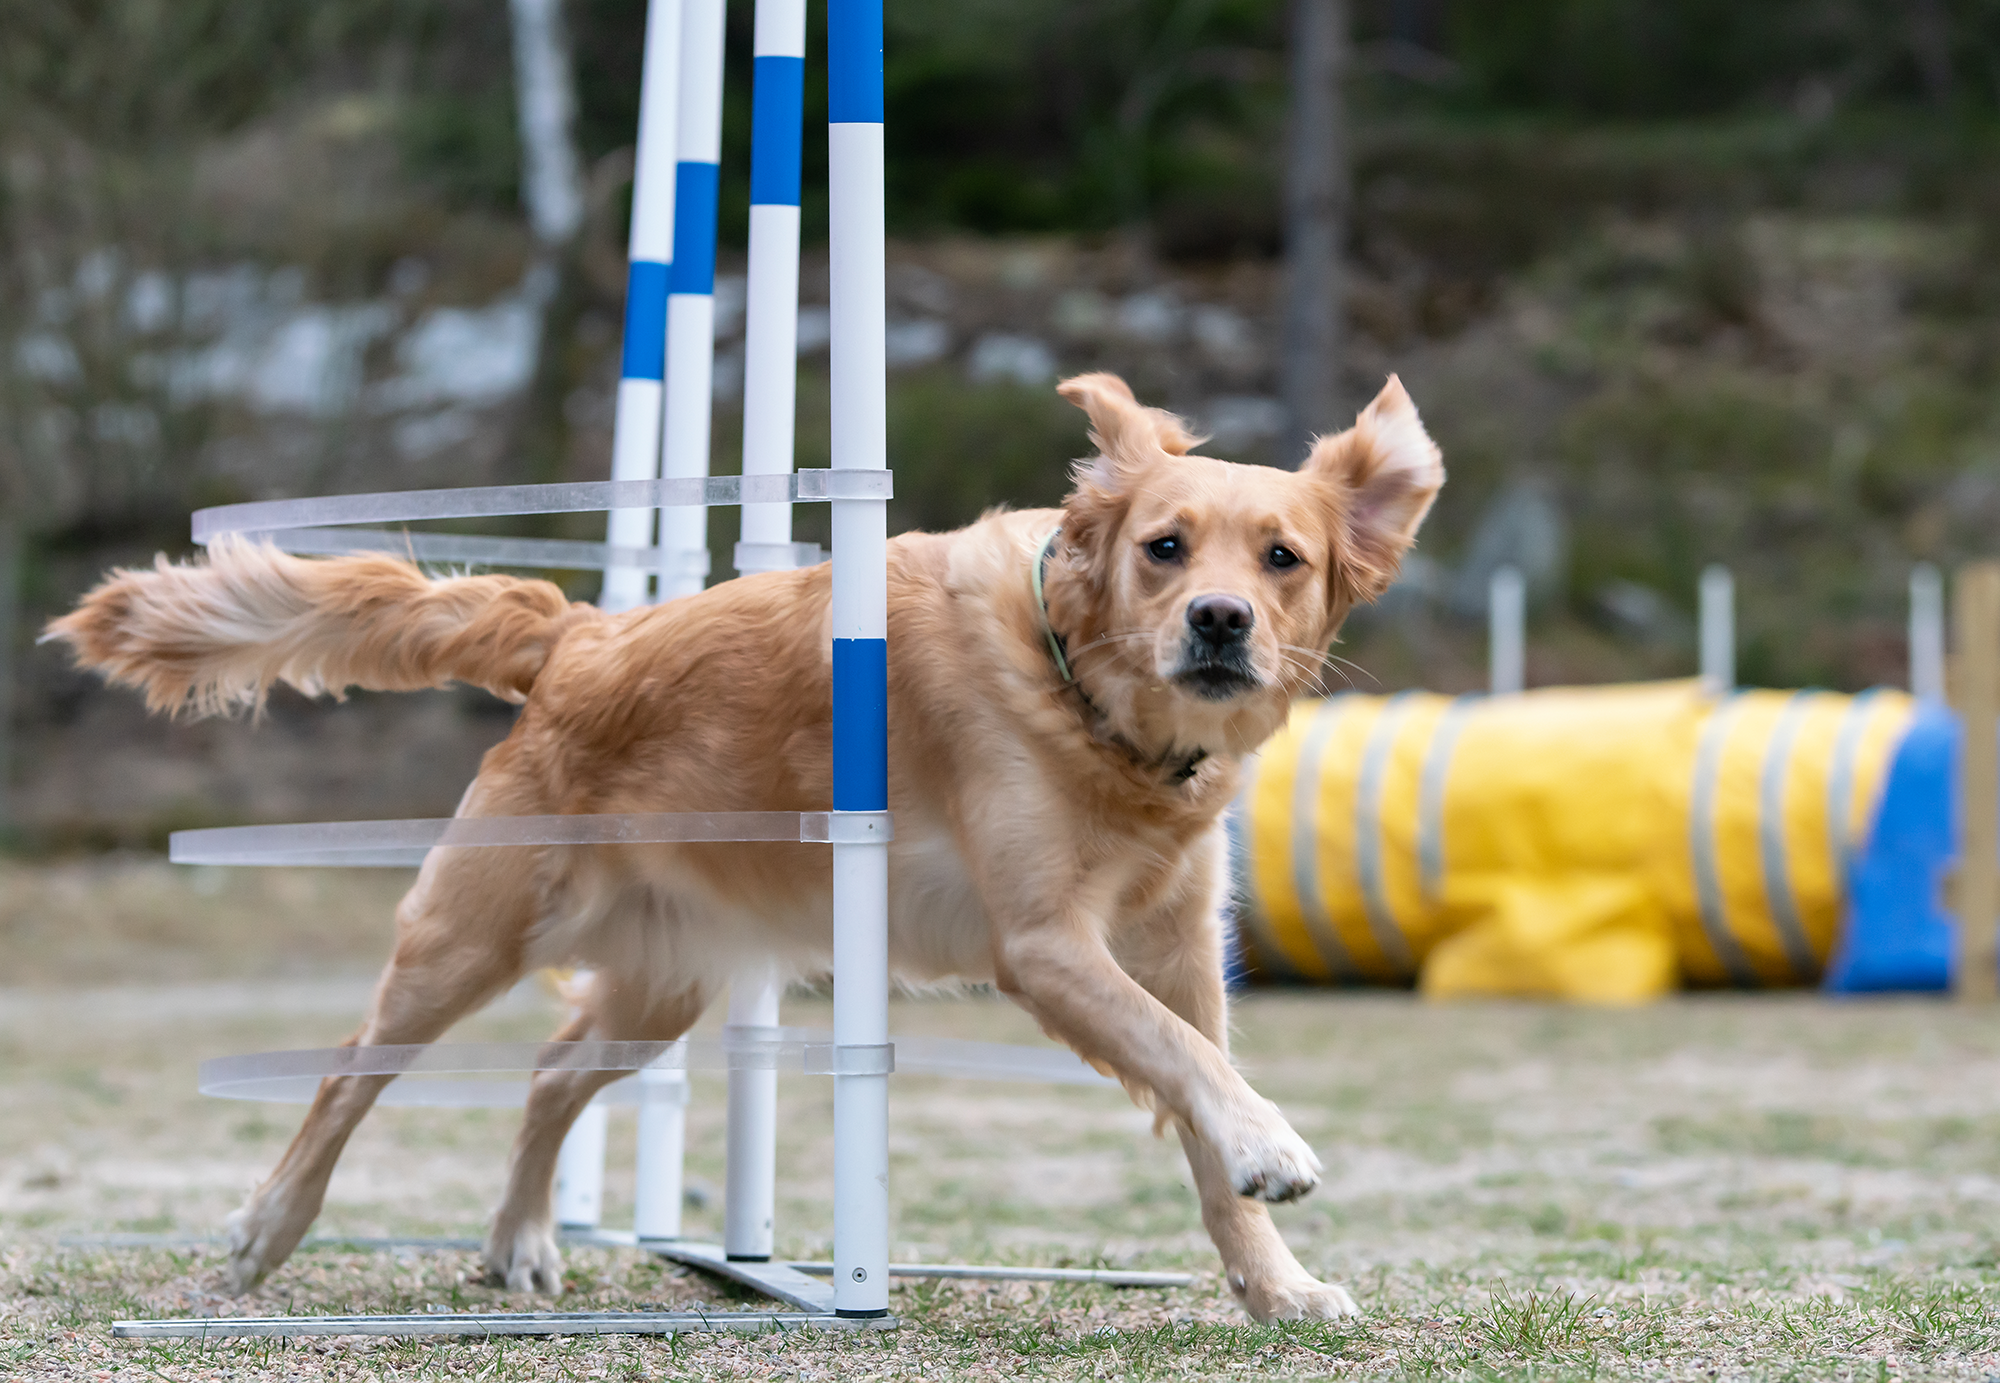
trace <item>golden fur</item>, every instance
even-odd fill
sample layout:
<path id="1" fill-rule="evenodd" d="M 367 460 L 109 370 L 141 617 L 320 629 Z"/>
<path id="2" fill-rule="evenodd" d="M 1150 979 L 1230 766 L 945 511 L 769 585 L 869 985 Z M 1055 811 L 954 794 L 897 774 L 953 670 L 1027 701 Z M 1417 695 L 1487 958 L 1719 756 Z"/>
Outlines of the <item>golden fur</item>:
<path id="1" fill-rule="evenodd" d="M 1218 922 L 1228 889 L 1220 817 L 1237 789 L 1239 762 L 1281 724 L 1293 696 L 1313 685 L 1344 614 L 1385 588 L 1444 478 L 1438 452 L 1394 379 L 1348 432 L 1319 441 L 1298 473 L 1203 458 L 1178 418 L 1138 405 L 1120 379 L 1099 373 L 1068 380 L 1060 391 L 1088 413 L 1097 449 L 1062 510 L 995 513 L 956 533 L 903 535 L 889 545 L 891 958 L 899 980 L 994 982 L 1060 1040 L 1119 1079 L 1179 1132 L 1231 1287 L 1257 1318 L 1332 1316 L 1354 1309 L 1345 1291 L 1306 1274 L 1260 1205 L 1310 1191 L 1320 1170 L 1311 1149 L 1229 1063 Z M 511 735 L 487 754 L 459 814 L 826 810 L 831 804 L 829 570 L 746 576 L 681 600 L 612 617 L 563 600 L 551 584 L 493 576 L 428 579 L 406 563 L 373 557 L 305 561 L 244 542 L 216 544 L 205 563 L 115 572 L 47 633 L 156 707 L 200 715 L 258 702 L 274 680 L 312 692 L 469 682 L 525 703 Z M 433 850 L 397 913 L 397 943 L 356 1043 L 424 1043 L 540 965 L 582 965 L 593 974 L 561 1039 L 668 1039 L 683 1033 L 734 974 L 767 964 L 792 977 L 826 974 L 831 950 L 829 853 L 780 843 Z M 317 1214 L 335 1158 L 386 1079 L 329 1078 L 284 1160 L 232 1220 L 232 1283 L 247 1290 L 289 1254 Z M 486 1251 L 490 1272 L 513 1287 L 557 1291 L 561 1267 L 550 1224 L 553 1160 L 570 1121 L 613 1072 L 538 1074 Z M 1043 536 L 1061 526 L 1045 575 L 1048 624 L 1064 638 L 1077 683 L 1058 676 L 1030 581 Z"/>

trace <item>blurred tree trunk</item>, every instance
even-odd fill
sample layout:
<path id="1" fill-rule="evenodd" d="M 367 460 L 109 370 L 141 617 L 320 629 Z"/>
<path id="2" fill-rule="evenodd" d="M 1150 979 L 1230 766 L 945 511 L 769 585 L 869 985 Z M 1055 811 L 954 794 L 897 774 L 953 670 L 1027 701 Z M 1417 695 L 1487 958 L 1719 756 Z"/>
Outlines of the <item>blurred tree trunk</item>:
<path id="1" fill-rule="evenodd" d="M 1342 426 L 1340 359 L 1344 322 L 1344 273 L 1342 259 L 1349 211 L 1350 185 L 1342 85 L 1348 46 L 1348 0 L 1292 0 L 1290 68 L 1291 88 L 1284 198 L 1285 260 L 1281 384 L 1287 426 L 1281 440 L 1280 462 L 1295 467 L 1303 460 L 1310 437 Z"/>
<path id="2" fill-rule="evenodd" d="M 570 347 L 587 293 L 580 271 L 578 243 L 586 212 L 582 162 L 574 134 L 578 105 L 574 64 L 561 0 L 510 0 L 523 203 L 538 244 L 538 256 L 527 286 L 541 321 L 535 374 L 515 413 L 509 445 L 515 474 L 528 481 L 555 481 L 566 477 L 568 430 L 562 404 L 575 383 Z M 560 520 L 541 519 L 535 532 L 560 528 Z"/>
<path id="3" fill-rule="evenodd" d="M 15 513 L 0 509 L 0 845 L 13 835 L 17 826 L 12 795 L 13 754 L 17 667 L 16 651 L 17 615 L 20 597 L 21 529 Z"/>
<path id="4" fill-rule="evenodd" d="M 1914 57 L 1928 96 L 1935 106 L 1949 106 L 1953 92 L 1952 22 L 1943 0 L 1914 0 L 1910 10 L 1911 40 Z"/>
<path id="5" fill-rule="evenodd" d="M 516 75 L 517 111 L 523 161 L 521 188 L 537 239 L 547 246 L 563 247 L 575 236 L 583 221 L 584 206 L 580 162 L 573 138 L 577 104 L 572 60 L 560 0 L 511 0 L 512 33 Z"/>

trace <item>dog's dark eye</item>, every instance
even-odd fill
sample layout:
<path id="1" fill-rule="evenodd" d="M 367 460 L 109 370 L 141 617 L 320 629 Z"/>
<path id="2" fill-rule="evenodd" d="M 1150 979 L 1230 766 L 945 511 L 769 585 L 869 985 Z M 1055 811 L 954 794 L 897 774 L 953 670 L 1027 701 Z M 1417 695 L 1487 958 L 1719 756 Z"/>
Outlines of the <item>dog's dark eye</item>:
<path id="1" fill-rule="evenodd" d="M 1268 557 L 1269 564 L 1274 568 L 1283 569 L 1295 566 L 1300 560 L 1296 553 L 1283 546 L 1273 546 L 1270 551 Z"/>
<path id="2" fill-rule="evenodd" d="M 1181 541 L 1175 534 L 1151 540 L 1147 545 L 1147 551 L 1154 560 L 1162 562 L 1171 562 L 1177 560 L 1181 554 Z"/>

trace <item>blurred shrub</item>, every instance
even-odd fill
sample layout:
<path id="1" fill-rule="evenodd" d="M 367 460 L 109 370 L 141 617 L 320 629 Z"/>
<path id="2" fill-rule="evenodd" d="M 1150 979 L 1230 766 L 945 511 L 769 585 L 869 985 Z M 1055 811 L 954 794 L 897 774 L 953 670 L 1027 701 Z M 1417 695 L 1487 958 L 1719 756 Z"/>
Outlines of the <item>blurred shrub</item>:
<path id="1" fill-rule="evenodd" d="M 1089 452 L 1083 415 L 1045 386 L 967 383 L 955 369 L 939 367 L 899 377 L 889 392 L 888 440 L 897 493 L 890 506 L 892 531 L 950 529 L 971 521 L 996 504 L 1030 508 L 1058 505 L 1068 490 L 1070 461 Z"/>
<path id="2" fill-rule="evenodd" d="M 301 4 L 294 0 L 7 0 L 0 25 L 0 114 L 15 121 L 30 111 L 99 146 L 140 146 L 233 128 L 332 68 L 352 63 L 405 28 L 411 6 L 394 0 L 339 0 L 335 3 Z"/>
<path id="3" fill-rule="evenodd" d="M 1811 108 L 1915 99 L 1958 100 L 1991 108 L 2000 101 L 2000 4 L 1992 0 L 1563 0 L 1458 0 L 1448 6 L 1448 44 L 1463 76 L 1459 99 L 1474 106 L 1604 116 L 1685 116 L 1739 110 L 1750 105 Z"/>
<path id="4" fill-rule="evenodd" d="M 1278 154 L 1283 138 L 1285 5 L 1279 0 L 886 0 L 886 91 L 892 225 L 905 234 L 952 226 L 985 232 L 1106 229 L 1151 220 L 1169 253 L 1210 256 L 1275 249 Z M 2000 0 L 1402 0 L 1355 0 L 1352 97 L 1362 123 L 1384 114 L 1681 117 L 1773 108 L 1808 112 L 1927 102 L 1990 110 L 2000 103 Z M 0 49 L 0 115 L 51 121 L 95 146 L 140 148 L 230 129 L 287 100 L 335 88 L 372 87 L 400 99 L 403 149 L 412 170 L 456 202 L 498 206 L 513 199 L 517 172 L 506 0 L 8 0 Z M 579 80 L 581 145 L 592 159 L 630 144 L 636 120 L 645 0 L 569 0 Z M 746 215 L 752 7 L 732 5 L 725 124 L 725 228 L 740 234 Z M 806 187 L 823 188 L 825 141 L 808 137 Z M 808 123 L 824 113 L 824 70 L 809 63 Z M 811 8 L 810 56 L 824 54 L 824 7 Z M 811 192 L 807 235 L 824 224 L 823 193 Z M 1409 52 L 1418 43 L 1442 50 L 1413 65 Z"/>

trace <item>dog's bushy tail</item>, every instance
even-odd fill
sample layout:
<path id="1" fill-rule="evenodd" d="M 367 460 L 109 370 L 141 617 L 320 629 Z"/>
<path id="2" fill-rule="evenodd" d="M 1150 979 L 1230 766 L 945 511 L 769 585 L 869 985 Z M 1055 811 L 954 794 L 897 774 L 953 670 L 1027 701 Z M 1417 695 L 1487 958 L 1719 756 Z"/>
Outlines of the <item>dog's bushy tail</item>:
<path id="1" fill-rule="evenodd" d="M 50 623 L 42 638 L 70 643 L 79 664 L 144 692 L 149 709 L 200 717 L 261 705 L 272 683 L 283 681 L 310 695 L 347 689 L 412 690 L 463 680 L 513 702 L 523 701 L 562 634 L 575 623 L 600 617 L 592 606 L 571 604 L 551 582 L 490 575 L 429 577 L 409 562 L 372 555 L 312 561 L 288 555 L 267 542 L 224 539 L 210 546 L 206 560 L 172 564 L 162 555 L 151 570 L 115 570 L 68 615 Z"/>

